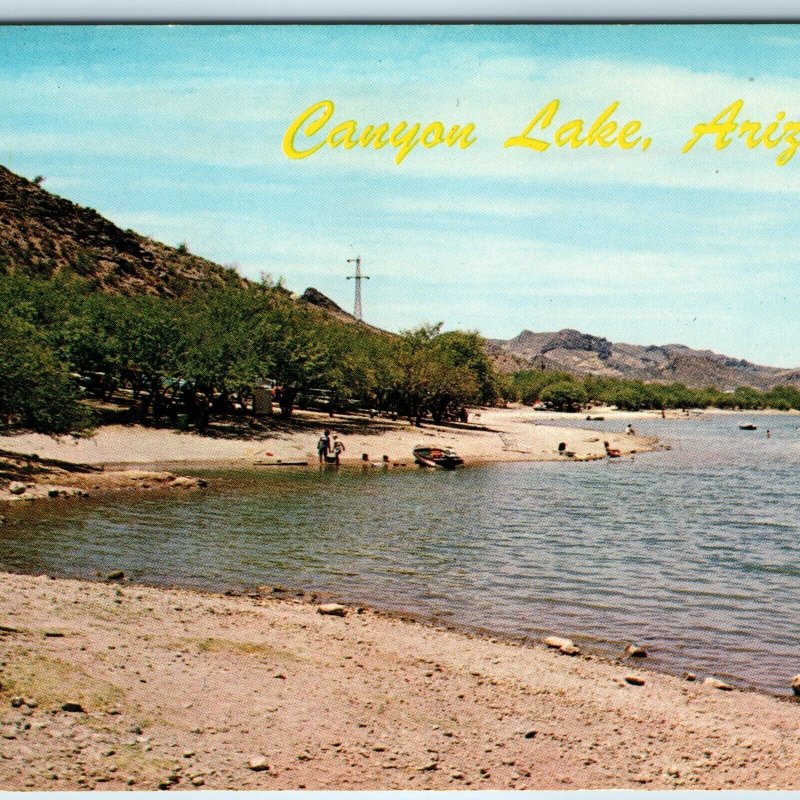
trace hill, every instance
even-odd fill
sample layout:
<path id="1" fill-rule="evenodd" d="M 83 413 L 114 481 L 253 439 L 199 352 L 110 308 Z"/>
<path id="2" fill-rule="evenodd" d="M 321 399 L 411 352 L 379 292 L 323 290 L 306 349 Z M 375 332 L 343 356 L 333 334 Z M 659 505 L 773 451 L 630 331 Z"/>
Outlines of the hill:
<path id="1" fill-rule="evenodd" d="M 94 281 L 99 291 L 127 294 L 151 294 L 171 297 L 180 296 L 196 286 L 248 282 L 233 267 L 226 267 L 190 253 L 183 247 L 174 248 L 129 230 L 123 230 L 90 208 L 86 208 L 48 192 L 39 185 L 0 166 L 0 271 L 19 272 L 47 277 L 59 274 L 71 273 Z M 355 323 L 356 318 L 311 286 L 299 299 L 300 304 L 311 306 L 342 322 Z"/>
<path id="2" fill-rule="evenodd" d="M 131 230 L 122 230 L 92 209 L 83 207 L 48 192 L 38 185 L 0 166 L 0 268 L 8 272 L 20 271 L 46 276 L 69 272 L 94 280 L 100 290 L 131 294 L 141 293 L 177 296 L 198 285 L 243 280 L 235 271 L 189 253 L 183 248 L 174 248 L 140 235 Z"/>
<path id="3" fill-rule="evenodd" d="M 129 230 L 122 230 L 97 212 L 45 191 L 38 181 L 30 181 L 0 166 L 0 272 L 20 272 L 43 276 L 72 273 L 94 281 L 99 291 L 126 294 L 150 294 L 176 298 L 197 286 L 247 282 L 236 270 L 189 253 L 185 247 L 171 247 Z M 691 387 L 715 386 L 726 391 L 745 384 L 764 391 L 778 384 L 800 385 L 800 369 L 779 369 L 677 344 L 643 346 L 611 342 L 604 338 L 566 329 L 557 332 L 537 333 L 526 330 L 510 340 L 489 340 L 486 346 L 498 369 L 506 373 L 524 369 L 560 369 L 579 375 L 593 374 L 666 383 L 679 382 Z M 356 323 L 356 318 L 316 289 L 310 287 L 296 300 L 344 323 Z M 388 332 L 368 325 L 373 331 Z"/>
<path id="4" fill-rule="evenodd" d="M 580 375 L 595 375 L 663 383 L 679 382 L 695 389 L 713 385 L 726 392 L 745 385 L 764 391 L 778 384 L 800 385 L 800 369 L 783 369 L 758 365 L 745 360 L 718 354 L 708 350 L 697 350 L 678 344 L 644 346 L 612 342 L 607 339 L 570 329 L 564 329 L 557 332 L 534 332 L 525 330 L 510 340 L 489 340 L 487 347 L 499 367 L 507 371 L 514 369 L 557 369 Z"/>

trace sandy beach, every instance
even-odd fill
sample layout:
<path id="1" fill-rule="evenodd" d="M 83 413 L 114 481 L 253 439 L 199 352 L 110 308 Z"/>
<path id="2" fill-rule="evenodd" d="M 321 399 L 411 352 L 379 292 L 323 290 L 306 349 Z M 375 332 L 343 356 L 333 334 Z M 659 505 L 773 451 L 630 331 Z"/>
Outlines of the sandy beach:
<path id="1" fill-rule="evenodd" d="M 473 788 L 800 789 L 799 704 L 751 692 L 727 691 L 646 670 L 646 659 L 601 660 L 590 655 L 567 656 L 545 648 L 452 631 L 351 607 L 343 617 L 318 614 L 316 604 L 325 598 L 297 597 L 265 587 L 251 596 L 232 597 L 114 584 L 1 574 L 0 611 L 2 657 L 0 786 L 4 789 L 330 789 Z"/>
<path id="2" fill-rule="evenodd" d="M 287 463 L 317 463 L 316 442 L 325 427 L 342 438 L 347 448 L 342 464 L 362 464 L 362 454 L 367 454 L 371 462 L 378 463 L 386 454 L 394 467 L 413 467 L 412 449 L 419 444 L 434 444 L 452 447 L 470 464 L 506 461 L 545 461 L 565 459 L 558 451 L 558 443 L 565 442 L 572 460 L 581 461 L 605 458 L 604 440 L 624 456 L 657 448 L 657 439 L 626 435 L 624 418 L 609 420 L 607 433 L 552 425 L 553 415 L 522 408 L 480 410 L 469 426 L 412 426 L 406 421 L 370 420 L 362 416 L 336 416 L 306 411 L 298 412 L 290 424 L 275 419 L 269 424 L 232 429 L 221 427 L 212 429 L 206 434 L 132 425 L 111 425 L 98 428 L 92 436 L 56 438 L 35 433 L 0 437 L 0 500 L 13 501 L 107 490 L 166 487 L 189 488 L 187 483 L 173 473 L 183 465 L 210 465 L 245 466 Z M 9 487 L 14 483 L 27 484 L 22 494 L 12 494 Z M 33 456 L 34 470 L 22 456 Z"/>

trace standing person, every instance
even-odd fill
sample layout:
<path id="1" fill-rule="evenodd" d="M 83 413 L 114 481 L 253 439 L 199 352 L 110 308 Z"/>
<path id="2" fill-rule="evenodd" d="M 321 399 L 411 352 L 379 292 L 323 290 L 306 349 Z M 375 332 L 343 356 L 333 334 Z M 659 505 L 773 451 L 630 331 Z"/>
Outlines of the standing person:
<path id="1" fill-rule="evenodd" d="M 333 440 L 333 452 L 335 460 L 335 464 L 338 465 L 340 464 L 341 455 L 346 449 L 344 444 L 338 437 L 338 435 L 334 435 Z"/>
<path id="2" fill-rule="evenodd" d="M 317 448 L 320 465 L 321 464 L 325 463 L 328 454 L 331 448 L 330 430 L 326 429 L 318 441 Z"/>
<path id="3" fill-rule="evenodd" d="M 635 435 L 635 431 L 634 430 L 632 424 L 629 423 L 626 428 L 625 433 L 627 435 Z"/>

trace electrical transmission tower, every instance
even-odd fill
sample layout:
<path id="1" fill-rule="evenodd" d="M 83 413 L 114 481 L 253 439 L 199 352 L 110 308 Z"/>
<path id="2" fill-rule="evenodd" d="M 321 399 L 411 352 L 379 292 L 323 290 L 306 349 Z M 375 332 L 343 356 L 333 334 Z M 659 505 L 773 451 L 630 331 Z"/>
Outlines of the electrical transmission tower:
<path id="1" fill-rule="evenodd" d="M 354 316 L 359 322 L 363 322 L 363 316 L 361 294 L 361 281 L 370 277 L 366 275 L 362 275 L 361 270 L 361 261 L 360 256 L 353 259 L 347 259 L 348 263 L 355 263 L 355 275 L 347 276 L 348 281 L 352 279 L 355 281 L 355 293 Z"/>

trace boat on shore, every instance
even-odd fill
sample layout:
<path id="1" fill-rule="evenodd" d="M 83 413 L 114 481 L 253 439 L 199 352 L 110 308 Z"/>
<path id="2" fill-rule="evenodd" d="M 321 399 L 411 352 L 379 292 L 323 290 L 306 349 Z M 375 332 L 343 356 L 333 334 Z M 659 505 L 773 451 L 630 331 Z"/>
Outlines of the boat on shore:
<path id="1" fill-rule="evenodd" d="M 757 426 L 755 424 L 751 423 L 747 423 L 743 424 L 740 424 L 739 427 L 740 430 L 749 430 L 747 431 L 757 430 Z"/>
<path id="2" fill-rule="evenodd" d="M 416 463 L 423 467 L 446 469 L 454 469 L 459 466 L 463 465 L 464 461 L 456 452 L 449 448 L 422 445 L 414 448 L 413 453 Z"/>

